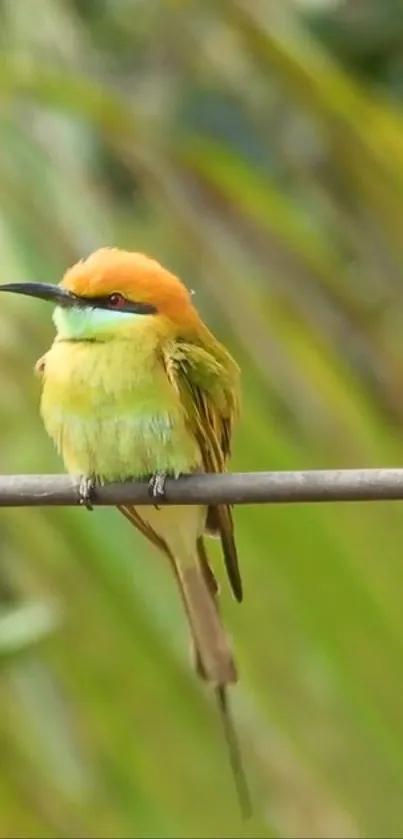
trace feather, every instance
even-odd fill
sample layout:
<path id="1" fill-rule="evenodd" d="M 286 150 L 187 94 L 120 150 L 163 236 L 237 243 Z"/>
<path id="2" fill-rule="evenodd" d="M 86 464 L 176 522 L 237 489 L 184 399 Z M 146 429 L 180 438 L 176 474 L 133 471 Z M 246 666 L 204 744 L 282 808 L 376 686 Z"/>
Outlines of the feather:
<path id="1" fill-rule="evenodd" d="M 187 614 L 193 638 L 196 672 L 205 680 L 224 685 L 237 680 L 236 669 L 219 614 L 217 601 L 218 585 L 210 565 L 202 536 L 196 540 L 196 555 L 184 564 L 172 549 L 169 543 L 170 526 L 163 526 L 163 521 L 170 515 L 168 510 L 162 511 L 158 518 L 146 510 L 142 516 L 138 508 L 119 506 L 117 508 L 151 543 L 168 557 L 178 584 L 183 603 Z M 182 520 L 189 512 L 189 508 L 182 512 Z M 158 522 L 154 527 L 146 517 Z"/>
<path id="2" fill-rule="evenodd" d="M 198 442 L 202 458 L 203 467 L 206 472 L 218 473 L 224 471 L 231 451 L 231 440 L 234 421 L 238 411 L 237 392 L 234 380 L 237 376 L 237 369 L 233 363 L 228 368 L 206 349 L 195 344 L 177 341 L 168 343 L 163 349 L 163 361 L 169 380 L 178 393 L 185 410 L 189 429 Z M 206 531 L 220 536 L 228 576 L 234 596 L 240 602 L 243 598 L 243 589 L 234 534 L 232 511 L 229 505 L 210 506 L 207 514 Z M 224 349 L 220 347 L 220 353 L 230 358 Z"/>
<path id="3" fill-rule="evenodd" d="M 45 373 L 46 365 L 46 357 L 47 353 L 44 354 L 44 355 L 39 358 L 34 367 L 34 372 L 36 376 L 42 379 Z"/>

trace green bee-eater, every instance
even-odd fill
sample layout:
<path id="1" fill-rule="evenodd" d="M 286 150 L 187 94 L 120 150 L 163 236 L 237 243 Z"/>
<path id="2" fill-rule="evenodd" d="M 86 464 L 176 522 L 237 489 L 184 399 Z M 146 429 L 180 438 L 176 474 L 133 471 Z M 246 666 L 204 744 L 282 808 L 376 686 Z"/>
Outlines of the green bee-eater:
<path id="1" fill-rule="evenodd" d="M 202 321 L 192 302 L 192 296 L 181 281 L 148 256 L 112 248 L 102 248 L 68 270 L 59 286 L 34 283 L 8 284 L 0 289 L 35 296 L 55 303 L 53 318 L 57 333 L 52 346 L 35 366 L 43 381 L 41 412 L 44 423 L 70 474 L 81 477 L 82 501 L 89 506 L 95 483 L 148 477 L 155 505 L 137 507 L 121 506 L 120 511 L 169 559 L 179 586 L 194 643 L 196 669 L 200 676 L 215 686 L 225 725 L 240 794 L 246 796 L 234 733 L 230 726 L 225 689 L 228 684 L 237 681 L 237 671 L 217 606 L 218 586 L 206 552 L 204 533 L 220 536 L 226 568 L 236 600 L 242 601 L 242 589 L 230 507 L 224 504 L 215 506 L 158 506 L 158 499 L 164 494 L 164 478 L 198 471 L 223 472 L 230 450 L 233 426 L 238 410 L 239 369 L 229 352 L 218 342 Z"/>

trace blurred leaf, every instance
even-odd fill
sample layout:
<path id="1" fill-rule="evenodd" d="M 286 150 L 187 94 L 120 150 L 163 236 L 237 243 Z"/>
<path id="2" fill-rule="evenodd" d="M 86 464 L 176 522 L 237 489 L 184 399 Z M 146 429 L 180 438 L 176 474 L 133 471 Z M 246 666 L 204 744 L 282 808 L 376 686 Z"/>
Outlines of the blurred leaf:
<path id="1" fill-rule="evenodd" d="M 400 464 L 403 410 L 402 256 L 403 138 L 401 109 L 388 88 L 344 59 L 336 23 L 319 42 L 297 3 L 215 2 L 41 0 L 28 18 L 24 2 L 2 0 L 0 71 L 0 238 L 4 281 L 31 279 L 56 282 L 68 265 L 102 243 L 149 251 L 183 277 L 205 319 L 243 365 L 244 416 L 238 432 L 232 467 L 246 470 Z M 8 510 L 1 513 L 0 704 L 1 713 L 0 835 L 5 836 L 399 836 L 403 817 L 402 612 L 401 608 L 403 516 L 400 504 L 238 507 L 236 521 L 246 589 L 245 603 L 237 610 L 223 585 L 223 613 L 233 635 L 242 674 L 233 702 L 255 803 L 253 822 L 241 825 L 213 698 L 196 683 L 189 663 L 184 617 L 167 567 L 112 509 L 89 516 L 82 510 Z M 53 339 L 49 311 L 29 300 L 0 301 L 1 472 L 56 472 L 63 468 L 43 430 L 38 412 L 39 386 L 31 368 Z M 373 25 L 375 3 L 361 4 L 360 52 L 378 54 L 387 30 Z M 388 34 L 397 36 L 402 10 L 388 5 Z M 220 576 L 218 546 L 210 548 Z"/>

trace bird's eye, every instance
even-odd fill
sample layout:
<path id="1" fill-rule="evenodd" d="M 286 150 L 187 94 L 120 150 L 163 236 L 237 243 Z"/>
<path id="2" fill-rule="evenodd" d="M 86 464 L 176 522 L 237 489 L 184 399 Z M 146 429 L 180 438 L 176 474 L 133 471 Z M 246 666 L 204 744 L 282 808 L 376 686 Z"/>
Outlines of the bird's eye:
<path id="1" fill-rule="evenodd" d="M 108 298 L 108 304 L 111 308 L 115 308 L 116 309 L 121 308 L 125 306 L 125 299 L 123 295 L 117 292 L 111 294 Z"/>

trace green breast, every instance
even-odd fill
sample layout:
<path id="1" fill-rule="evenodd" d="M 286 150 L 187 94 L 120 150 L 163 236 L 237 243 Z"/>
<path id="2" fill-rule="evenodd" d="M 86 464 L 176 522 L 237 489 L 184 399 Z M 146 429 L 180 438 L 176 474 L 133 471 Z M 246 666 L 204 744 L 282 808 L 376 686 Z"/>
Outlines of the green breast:
<path id="1" fill-rule="evenodd" d="M 74 474 L 94 475 L 106 480 L 116 480 L 142 476 L 157 472 L 186 473 L 197 467 L 200 460 L 198 447 L 188 430 L 184 413 L 178 397 L 169 382 L 157 355 L 143 347 L 142 357 L 137 356 L 128 342 L 70 342 L 56 341 L 47 355 L 41 409 L 46 428 L 62 456 L 68 471 Z"/>

